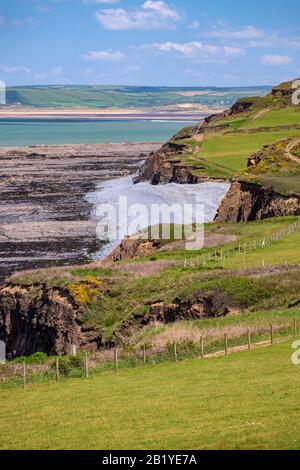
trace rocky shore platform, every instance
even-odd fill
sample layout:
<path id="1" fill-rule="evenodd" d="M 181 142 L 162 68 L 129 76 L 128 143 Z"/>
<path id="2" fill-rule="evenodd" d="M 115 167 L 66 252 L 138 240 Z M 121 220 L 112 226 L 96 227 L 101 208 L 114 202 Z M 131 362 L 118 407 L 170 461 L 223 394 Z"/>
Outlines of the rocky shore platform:
<path id="1" fill-rule="evenodd" d="M 83 262 L 100 245 L 96 238 L 95 222 L 91 218 L 91 206 L 84 196 L 95 189 L 96 184 L 104 180 L 126 176 L 136 173 L 144 159 L 152 152 L 157 150 L 162 145 L 158 143 L 127 143 L 121 144 L 74 145 L 15 147 L 0 148 L 0 282 L 16 271 L 35 268 L 78 263 Z"/>

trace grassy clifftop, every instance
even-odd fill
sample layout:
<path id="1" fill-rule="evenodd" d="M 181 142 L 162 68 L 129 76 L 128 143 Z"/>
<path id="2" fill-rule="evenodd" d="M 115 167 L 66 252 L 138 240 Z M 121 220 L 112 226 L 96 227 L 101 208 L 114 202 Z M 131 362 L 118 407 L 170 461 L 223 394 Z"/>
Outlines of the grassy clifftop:
<path id="1" fill-rule="evenodd" d="M 249 180 L 258 182 L 262 181 L 265 186 L 273 187 L 277 191 L 286 193 L 291 191 L 300 193 L 299 173 L 300 167 L 300 162 L 290 157 L 289 152 L 285 149 L 300 138 L 300 106 L 292 105 L 292 81 L 274 88 L 271 93 L 263 97 L 247 98 L 241 99 L 227 112 L 207 118 L 202 126 L 186 129 L 173 138 L 172 144 L 178 145 L 178 153 L 174 152 L 171 159 L 179 161 L 191 167 L 191 172 L 198 177 L 218 178 L 249 177 Z M 248 160 L 265 146 L 271 146 L 264 153 L 271 155 L 274 150 L 274 159 L 268 157 L 268 165 L 261 165 L 255 170 L 248 171 Z M 299 150 L 295 144 L 295 157 Z M 282 164 L 278 165 L 280 159 L 282 159 Z"/>

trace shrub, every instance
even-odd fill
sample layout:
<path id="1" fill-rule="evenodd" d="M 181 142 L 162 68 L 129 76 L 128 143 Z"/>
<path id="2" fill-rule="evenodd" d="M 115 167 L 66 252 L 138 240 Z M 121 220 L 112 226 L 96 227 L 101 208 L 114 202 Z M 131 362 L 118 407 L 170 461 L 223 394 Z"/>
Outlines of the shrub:
<path id="1" fill-rule="evenodd" d="M 13 360 L 13 362 L 17 363 L 21 363 L 25 362 L 27 364 L 41 364 L 48 360 L 49 358 L 46 353 L 41 352 L 37 352 L 29 356 L 21 356 Z"/>

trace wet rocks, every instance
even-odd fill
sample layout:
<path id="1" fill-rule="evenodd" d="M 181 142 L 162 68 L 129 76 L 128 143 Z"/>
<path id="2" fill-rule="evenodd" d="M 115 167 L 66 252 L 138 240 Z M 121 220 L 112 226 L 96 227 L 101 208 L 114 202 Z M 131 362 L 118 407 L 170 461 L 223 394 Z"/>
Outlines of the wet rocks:
<path id="1" fill-rule="evenodd" d="M 85 198 L 86 193 L 94 190 L 96 184 L 105 179 L 131 175 L 137 171 L 142 160 L 152 151 L 158 148 L 159 144 L 147 143 L 129 144 L 117 144 L 41 146 L 6 148 L 0 148 L 0 280 L 19 270 L 84 262 L 89 254 L 99 248 L 96 233 L 95 225 L 90 219 L 91 205 Z"/>

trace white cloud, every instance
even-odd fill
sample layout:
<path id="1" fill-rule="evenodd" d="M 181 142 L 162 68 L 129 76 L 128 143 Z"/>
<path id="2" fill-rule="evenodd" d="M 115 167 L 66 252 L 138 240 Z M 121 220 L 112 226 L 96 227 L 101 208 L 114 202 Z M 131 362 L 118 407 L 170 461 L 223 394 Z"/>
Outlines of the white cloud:
<path id="1" fill-rule="evenodd" d="M 264 31 L 253 26 L 245 26 L 245 27 L 239 30 L 234 31 L 222 30 L 216 30 L 204 33 L 207 36 L 216 38 L 229 39 L 239 39 L 250 40 L 264 37 L 265 33 Z"/>
<path id="2" fill-rule="evenodd" d="M 265 55 L 261 57 L 261 62 L 263 65 L 276 66 L 288 65 L 292 63 L 294 59 L 287 55 Z"/>
<path id="3" fill-rule="evenodd" d="M 83 60 L 96 61 L 106 60 L 109 61 L 117 61 L 122 59 L 125 57 L 124 54 L 118 51 L 106 50 L 108 51 L 90 51 L 83 55 L 82 56 Z"/>
<path id="4" fill-rule="evenodd" d="M 158 1 L 148 0 L 140 7 L 131 11 L 127 11 L 123 8 L 102 10 L 96 13 L 96 18 L 98 22 L 104 26 L 104 28 L 111 30 L 127 30 L 132 29 L 143 30 L 166 29 L 172 29 L 181 18 L 179 14 L 175 8 L 170 6 L 163 1 Z"/>
<path id="5" fill-rule="evenodd" d="M 0 69 L 3 73 L 25 73 L 29 75 L 31 74 L 31 70 L 27 67 L 19 66 L 2 66 Z"/>
<path id="6" fill-rule="evenodd" d="M 186 57 L 199 61 L 207 62 L 214 61 L 223 61 L 229 58 L 241 57 L 245 55 L 244 49 L 236 47 L 224 46 L 220 46 L 205 44 L 199 42 L 179 43 L 175 43 L 170 41 L 163 43 L 156 43 L 151 46 L 160 51 L 168 53 L 175 52 L 180 54 Z"/>

